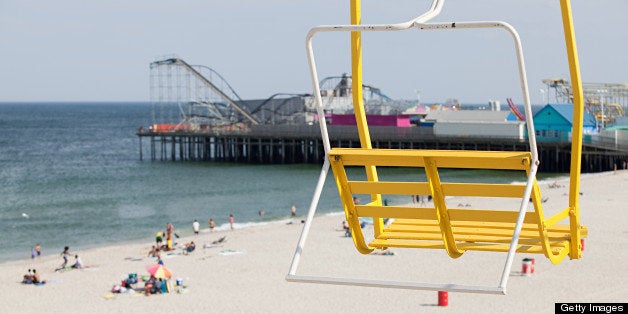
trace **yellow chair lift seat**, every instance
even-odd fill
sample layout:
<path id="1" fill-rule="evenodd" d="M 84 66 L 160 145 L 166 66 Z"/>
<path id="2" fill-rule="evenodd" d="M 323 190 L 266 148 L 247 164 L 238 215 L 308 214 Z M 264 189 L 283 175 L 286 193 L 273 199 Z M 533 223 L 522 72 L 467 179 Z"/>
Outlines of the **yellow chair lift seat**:
<path id="1" fill-rule="evenodd" d="M 518 214 L 516 210 L 496 210 L 457 208 L 446 208 L 444 198 L 450 196 L 497 197 L 522 198 L 526 184 L 447 183 L 434 176 L 439 168 L 493 169 L 529 171 L 531 155 L 527 152 L 422 150 L 368 149 L 353 148 L 332 148 L 329 154 L 330 163 L 339 186 L 341 197 L 348 199 L 357 194 L 414 195 L 434 195 L 434 207 L 396 206 L 383 206 L 380 201 L 364 205 L 357 205 L 345 201 L 352 234 L 358 237 L 356 246 L 362 247 L 362 232 L 358 221 L 358 217 L 394 218 L 393 222 L 378 233 L 363 253 L 367 253 L 373 249 L 384 249 L 389 247 L 447 249 L 445 242 L 451 236 L 454 258 L 466 250 L 508 252 Z M 535 210 L 526 212 L 516 251 L 522 253 L 543 254 L 556 264 L 570 252 L 571 229 L 569 225 L 549 224 L 542 216 L 542 204 L 536 182 L 531 197 Z M 354 181 L 348 180 L 345 168 L 351 166 L 404 167 L 427 168 L 428 182 L 390 182 Z M 439 214 L 449 221 L 446 225 L 439 223 Z M 587 227 L 579 227 L 582 237 L 587 235 Z M 561 220 L 565 212 L 556 214 L 556 220 Z"/>
<path id="2" fill-rule="evenodd" d="M 507 283 L 515 252 L 542 254 L 555 264 L 559 263 L 567 256 L 574 260 L 581 257 L 580 238 L 587 236 L 587 228 L 580 225 L 578 202 L 582 137 L 583 97 L 569 0 L 560 0 L 574 99 L 569 206 L 547 218 L 543 212 L 540 189 L 536 181 L 536 173 L 539 163 L 527 81 L 520 38 L 512 26 L 502 21 L 487 21 L 426 23 L 440 13 L 445 0 L 433 0 L 428 12 L 408 22 L 393 24 L 361 25 L 360 0 L 351 0 L 351 25 L 323 25 L 311 29 L 307 36 L 306 45 L 317 111 L 326 157 L 290 269 L 286 277 L 287 281 L 410 289 L 505 294 Z M 474 29 L 479 28 L 499 28 L 509 32 L 514 42 L 524 106 L 530 152 L 426 150 L 372 149 L 362 95 L 362 32 L 387 32 L 411 29 L 434 30 Z M 363 254 L 390 247 L 444 249 L 451 258 L 458 258 L 466 251 L 483 251 L 508 252 L 498 287 L 474 286 L 445 283 L 440 284 L 345 278 L 306 276 L 296 274 L 298 266 L 328 171 L 331 166 L 356 249 Z M 361 148 L 331 148 L 312 47 L 312 37 L 319 32 L 351 32 L 352 88 L 353 102 Z M 496 184 L 442 181 L 438 171 L 442 169 L 496 169 L 522 172 L 527 179 L 524 184 Z M 448 208 L 446 197 L 460 197 L 519 198 L 519 209 Z M 419 172 L 425 170 L 426 181 L 399 182 L 379 181 L 378 170 L 385 167 L 406 167 Z M 395 206 L 383 206 L 382 195 L 432 195 L 433 207 Z M 360 217 L 373 217 L 374 237 L 367 245 L 360 227 Z M 360 167 L 366 171 L 366 179 L 356 180 L 347 178 L 346 167 Z M 354 195 L 371 194 L 371 201 L 366 205 L 354 204 Z M 394 218 L 393 222 L 385 227 L 383 221 L 387 218 Z M 569 224 L 558 224 L 567 219 Z M 530 200 L 533 206 L 528 210 Z"/>

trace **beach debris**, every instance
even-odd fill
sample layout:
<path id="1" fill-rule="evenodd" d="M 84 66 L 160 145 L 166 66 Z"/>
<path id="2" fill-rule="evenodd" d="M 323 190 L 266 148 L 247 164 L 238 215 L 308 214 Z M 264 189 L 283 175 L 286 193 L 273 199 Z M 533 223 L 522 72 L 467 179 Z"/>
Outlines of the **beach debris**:
<path id="1" fill-rule="evenodd" d="M 236 250 L 226 249 L 228 250 L 223 250 L 219 252 L 219 254 L 224 256 L 229 255 L 243 254 L 247 252 L 246 251 L 240 250 Z"/>
<path id="2" fill-rule="evenodd" d="M 371 255 L 388 256 L 393 256 L 396 254 L 392 251 L 388 250 L 377 250 L 370 253 Z"/>

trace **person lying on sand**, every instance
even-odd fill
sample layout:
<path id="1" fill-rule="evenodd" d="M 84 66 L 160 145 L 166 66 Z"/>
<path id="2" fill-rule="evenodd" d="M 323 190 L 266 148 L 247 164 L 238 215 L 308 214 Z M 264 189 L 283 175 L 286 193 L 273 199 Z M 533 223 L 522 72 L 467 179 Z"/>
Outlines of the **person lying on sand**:
<path id="1" fill-rule="evenodd" d="M 186 255 L 194 251 L 195 249 L 195 245 L 194 241 L 190 241 L 192 242 L 185 244 L 184 253 Z"/>
<path id="2" fill-rule="evenodd" d="M 212 244 L 219 244 L 224 242 L 226 238 L 226 236 L 224 236 L 219 239 L 212 242 Z"/>

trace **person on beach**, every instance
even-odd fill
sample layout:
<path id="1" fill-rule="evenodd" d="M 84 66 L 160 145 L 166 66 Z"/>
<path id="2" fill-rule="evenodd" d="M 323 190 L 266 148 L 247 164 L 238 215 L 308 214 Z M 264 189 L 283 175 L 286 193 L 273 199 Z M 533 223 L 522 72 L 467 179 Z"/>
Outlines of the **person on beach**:
<path id="1" fill-rule="evenodd" d="M 156 233 L 156 239 L 155 237 L 156 243 L 156 244 L 159 248 L 162 244 L 163 240 L 163 232 L 160 231 Z"/>
<path id="2" fill-rule="evenodd" d="M 215 223 L 213 219 L 211 218 L 210 217 L 208 224 L 209 224 L 210 232 L 211 234 L 214 231 Z"/>
<path id="3" fill-rule="evenodd" d="M 77 269 L 82 269 L 84 267 L 83 263 L 81 259 L 78 255 L 75 255 L 75 262 L 72 266 L 72 268 Z"/>
<path id="4" fill-rule="evenodd" d="M 227 236 L 224 236 L 219 239 L 212 242 L 212 244 L 216 245 L 219 244 L 223 243 L 225 241 L 226 237 Z"/>
<path id="5" fill-rule="evenodd" d="M 153 293 L 161 293 L 162 291 L 162 287 L 164 283 L 163 282 L 162 278 L 159 278 L 159 280 L 155 280 L 154 284 L 154 288 Z"/>
<path id="6" fill-rule="evenodd" d="M 148 253 L 148 257 L 156 257 L 156 256 L 158 253 L 159 249 L 154 245 L 153 245 L 151 250 Z"/>
<path id="7" fill-rule="evenodd" d="M 147 282 L 146 280 L 144 288 L 145 294 L 146 296 L 150 296 L 152 291 L 153 291 L 154 285 L 156 279 L 155 277 L 151 275 L 150 279 Z"/>
<path id="8" fill-rule="evenodd" d="M 46 282 L 46 280 L 41 280 L 39 276 L 39 274 L 37 274 L 35 269 L 33 269 L 32 280 L 32 281 L 34 284 L 38 284 L 40 283 L 45 284 Z"/>
<path id="9" fill-rule="evenodd" d="M 38 258 L 39 257 L 41 256 L 41 246 L 38 242 L 35 246 L 35 250 Z"/>
<path id="10" fill-rule="evenodd" d="M 23 280 L 22 283 L 26 284 L 30 284 L 33 283 L 33 274 L 31 269 L 28 269 L 28 273 L 23 276 Z"/>
<path id="11" fill-rule="evenodd" d="M 192 225 L 193 225 L 193 230 L 195 235 L 198 235 L 199 233 L 200 223 L 195 219 Z"/>
<path id="12" fill-rule="evenodd" d="M 155 251 L 153 256 L 151 257 L 155 257 L 158 265 L 159 263 L 160 265 L 161 258 L 160 250 L 158 247 Z M 161 262 L 162 266 L 163 264 L 163 262 Z"/>
<path id="13" fill-rule="evenodd" d="M 60 268 L 61 269 L 62 269 L 66 268 L 68 261 L 68 257 L 70 256 L 69 247 L 65 245 L 64 250 L 61 254 L 62 258 L 63 258 L 63 262 Z"/>
<path id="14" fill-rule="evenodd" d="M 166 227 L 167 241 L 167 246 L 168 250 L 172 250 L 173 248 L 173 243 L 172 236 L 174 229 L 172 223 L 168 222 Z"/>
<path id="15" fill-rule="evenodd" d="M 295 217 L 296 215 L 296 207 L 297 206 L 293 205 L 291 207 L 291 217 Z"/>
<path id="16" fill-rule="evenodd" d="M 343 231 L 345 232 L 345 236 L 347 237 L 351 237 L 351 234 L 350 229 L 346 221 L 343 221 L 342 224 Z"/>
<path id="17" fill-rule="evenodd" d="M 186 255 L 194 251 L 195 249 L 195 245 L 194 241 L 189 242 L 191 243 L 187 243 L 185 244 L 184 255 Z"/>
<path id="18" fill-rule="evenodd" d="M 234 228 L 234 218 L 233 214 L 230 214 L 229 219 L 230 227 L 232 231 Z"/>

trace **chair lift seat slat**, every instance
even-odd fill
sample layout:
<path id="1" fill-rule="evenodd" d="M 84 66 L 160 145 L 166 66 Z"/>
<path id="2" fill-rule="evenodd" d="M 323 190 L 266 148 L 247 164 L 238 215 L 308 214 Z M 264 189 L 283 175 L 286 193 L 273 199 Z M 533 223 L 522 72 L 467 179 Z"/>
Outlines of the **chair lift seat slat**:
<path id="1" fill-rule="evenodd" d="M 456 240 L 458 240 L 458 235 L 498 236 L 511 238 L 512 236 L 514 226 L 508 229 L 500 228 L 480 227 L 476 226 L 472 227 L 459 227 L 454 224 L 452 228 Z M 421 234 L 428 233 L 441 233 L 441 229 L 438 225 L 426 226 L 410 226 L 406 225 L 400 226 L 392 225 L 384 229 L 385 232 L 397 232 Z M 539 238 L 539 233 L 538 228 L 534 229 L 535 226 L 527 225 L 529 226 L 524 225 L 524 229 L 522 229 L 520 237 L 523 238 Z M 548 236 L 550 239 L 555 238 L 562 238 L 569 239 L 569 231 L 564 232 L 551 230 L 548 230 Z"/>
<path id="2" fill-rule="evenodd" d="M 526 186 L 522 184 L 483 184 L 461 183 L 442 183 L 443 193 L 452 196 L 475 196 L 498 197 L 520 197 L 523 193 Z M 430 194 L 428 182 L 387 182 L 381 181 L 377 182 L 361 181 L 348 181 L 350 190 L 355 194 L 388 194 L 411 195 L 426 195 Z"/>
<path id="3" fill-rule="evenodd" d="M 357 205 L 355 206 L 358 216 L 365 217 L 398 218 L 421 219 L 432 219 L 436 221 L 437 217 L 433 208 L 422 208 L 402 206 L 379 206 Z M 514 211 L 504 210 L 459 209 L 451 207 L 448 211 L 452 221 L 498 222 L 510 223 L 515 221 L 518 213 Z M 524 223 L 538 223 L 538 218 L 534 212 L 527 212 Z"/>
<path id="4" fill-rule="evenodd" d="M 391 232 L 384 232 L 376 239 L 381 240 L 401 239 L 412 240 L 442 240 L 442 234 L 433 232 L 429 233 Z M 456 241 L 468 242 L 495 243 L 510 243 L 511 238 L 503 236 L 468 234 L 456 234 Z M 534 245 L 541 245 L 537 238 L 532 238 L 522 237 L 519 242 L 519 244 Z M 556 243 L 568 240 L 567 236 L 562 237 L 550 237 L 550 239 L 554 241 L 551 243 Z"/>
<path id="5" fill-rule="evenodd" d="M 424 158 L 431 158 L 437 161 L 438 167 L 445 168 L 476 169 L 496 169 L 525 170 L 529 168 L 529 162 L 532 155 L 528 152 L 481 151 L 441 150 L 417 150 L 383 149 L 343 148 L 332 148 L 329 153 L 330 162 L 339 161 L 345 166 L 362 166 L 366 165 L 383 166 L 412 167 L 425 167 Z"/>
<path id="6" fill-rule="evenodd" d="M 405 239 L 392 239 L 388 240 L 376 239 L 370 243 L 370 245 L 377 248 L 387 248 L 391 247 L 404 248 L 424 248 L 443 249 L 444 245 L 442 241 L 416 241 Z M 510 247 L 510 243 L 485 243 L 459 242 L 457 245 L 459 249 L 471 251 L 486 251 L 507 252 Z M 541 245 L 536 245 L 518 244 L 516 251 L 520 253 L 526 253 L 543 254 L 543 249 Z M 569 245 L 569 241 L 562 241 L 560 242 L 552 243 L 552 254 L 558 254 Z"/>

